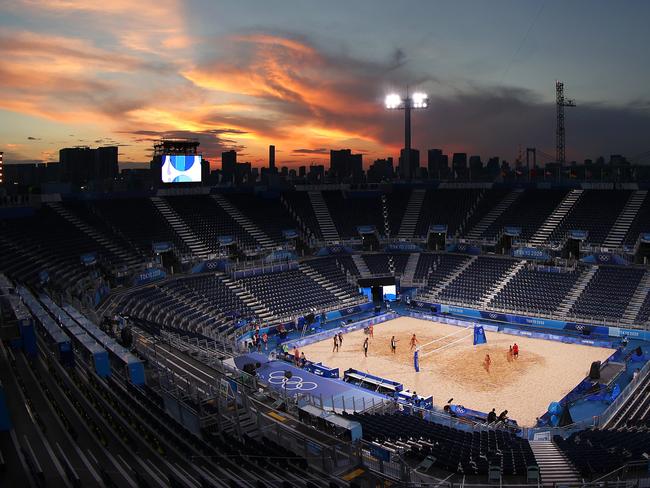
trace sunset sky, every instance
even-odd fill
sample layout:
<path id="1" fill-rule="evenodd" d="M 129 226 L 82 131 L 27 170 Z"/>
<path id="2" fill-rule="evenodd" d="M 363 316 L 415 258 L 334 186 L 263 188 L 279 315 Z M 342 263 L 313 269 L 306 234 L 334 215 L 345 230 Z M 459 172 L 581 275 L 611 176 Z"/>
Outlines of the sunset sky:
<path id="1" fill-rule="evenodd" d="M 514 159 L 519 147 L 535 147 L 554 155 L 555 79 L 564 80 L 567 94 L 579 107 L 567 110 L 567 156 L 579 159 L 620 152 L 630 157 L 650 150 L 650 38 L 648 1 L 438 1 L 326 0 L 194 0 L 7 0 L 0 3 L 0 148 L 7 162 L 58 160 L 58 148 L 77 145 L 121 144 L 120 163 L 148 162 L 152 140 L 162 136 L 199 137 L 204 156 L 217 163 L 222 150 L 236 148 L 242 161 L 266 165 L 268 144 L 276 144 L 278 164 L 291 166 L 328 161 L 329 148 L 348 148 L 363 152 L 366 164 L 377 157 L 396 156 L 403 141 L 402 114 L 384 111 L 381 103 L 387 91 L 404 89 L 407 84 L 431 95 L 431 109 L 414 114 L 413 146 Z"/>

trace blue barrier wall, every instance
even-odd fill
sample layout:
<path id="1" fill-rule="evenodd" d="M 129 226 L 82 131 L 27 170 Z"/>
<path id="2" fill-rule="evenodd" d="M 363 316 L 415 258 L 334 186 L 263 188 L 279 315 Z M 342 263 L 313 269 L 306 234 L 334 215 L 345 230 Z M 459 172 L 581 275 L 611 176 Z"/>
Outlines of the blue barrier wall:
<path id="1" fill-rule="evenodd" d="M 429 303 L 416 300 L 411 302 L 411 306 L 417 309 L 433 310 L 435 314 L 450 316 L 472 320 L 497 322 L 501 324 L 509 324 L 523 326 L 528 326 L 546 329 L 584 333 L 589 336 L 613 338 L 626 337 L 650 342 L 650 331 L 612 327 L 583 323 L 569 322 L 560 320 L 494 312 L 443 304 Z M 590 339 L 584 338 L 585 343 L 589 343 Z"/>

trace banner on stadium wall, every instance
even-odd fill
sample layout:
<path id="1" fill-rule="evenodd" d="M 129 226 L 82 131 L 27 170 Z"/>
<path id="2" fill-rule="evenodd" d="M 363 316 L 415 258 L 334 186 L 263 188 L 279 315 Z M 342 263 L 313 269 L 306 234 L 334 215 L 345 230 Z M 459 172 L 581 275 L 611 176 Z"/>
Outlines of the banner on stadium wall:
<path id="1" fill-rule="evenodd" d="M 172 244 L 169 242 L 154 242 L 152 245 L 152 249 L 154 253 L 158 254 L 168 252 L 172 250 Z"/>
<path id="2" fill-rule="evenodd" d="M 459 243 L 457 244 L 449 244 L 445 247 L 447 252 L 452 252 L 473 255 L 481 255 L 481 248 L 478 246 L 472 245 L 465 243 Z"/>
<path id="3" fill-rule="evenodd" d="M 227 271 L 229 260 L 227 259 L 220 259 L 218 260 L 209 260 L 201 262 L 194 266 L 190 271 L 190 273 L 215 272 L 213 271 Z"/>
<path id="4" fill-rule="evenodd" d="M 433 224 L 429 226 L 429 231 L 435 233 L 447 233 L 448 226 L 445 224 Z"/>
<path id="5" fill-rule="evenodd" d="M 520 247 L 512 251 L 512 255 L 515 257 L 525 259 L 548 260 L 552 259 L 547 252 L 533 247 Z"/>
<path id="6" fill-rule="evenodd" d="M 235 243 L 235 240 L 233 236 L 228 235 L 224 235 L 222 236 L 218 236 L 217 239 L 218 243 L 222 246 L 227 246 L 231 245 Z"/>
<path id="7" fill-rule="evenodd" d="M 288 229 L 282 231 L 282 236 L 283 234 L 284 239 L 288 240 L 297 238 L 298 234 L 296 230 L 294 229 Z"/>
<path id="8" fill-rule="evenodd" d="M 400 252 L 411 253 L 422 252 L 422 247 L 414 243 L 404 242 L 396 242 L 389 244 L 385 247 L 385 252 L 394 252 L 398 253 Z"/>
<path id="9" fill-rule="evenodd" d="M 575 229 L 569 231 L 569 237 L 572 239 L 579 240 L 583 241 L 587 239 L 588 233 L 588 231 L 584 230 L 575 230 Z"/>
<path id="10" fill-rule="evenodd" d="M 133 284 L 134 286 L 138 286 L 166 278 L 166 272 L 159 268 L 151 268 L 138 274 L 134 277 Z"/>
<path id="11" fill-rule="evenodd" d="M 581 259 L 581 263 L 582 262 L 589 264 L 602 264 L 625 265 L 629 265 L 628 261 L 623 257 L 617 254 L 600 252 L 595 254 L 589 255 Z"/>
<path id="12" fill-rule="evenodd" d="M 81 263 L 85 266 L 91 266 L 97 263 L 97 254 L 96 252 L 92 252 L 90 253 L 86 253 L 81 255 L 80 258 Z"/>
<path id="13" fill-rule="evenodd" d="M 321 248 L 317 253 L 317 256 L 340 255 L 343 254 L 351 254 L 355 251 L 351 247 L 342 245 L 332 245 Z"/>
<path id="14" fill-rule="evenodd" d="M 376 231 L 376 226 L 372 225 L 360 225 L 362 226 L 357 226 L 357 230 L 359 234 L 374 234 Z"/>
<path id="15" fill-rule="evenodd" d="M 522 229 L 521 227 L 507 226 L 504 229 L 504 234 L 507 236 L 513 237 L 517 237 L 521 235 Z"/>
<path id="16" fill-rule="evenodd" d="M 297 255 L 293 252 L 286 250 L 275 250 L 265 257 L 265 262 L 268 263 L 283 261 L 290 261 L 297 260 Z"/>

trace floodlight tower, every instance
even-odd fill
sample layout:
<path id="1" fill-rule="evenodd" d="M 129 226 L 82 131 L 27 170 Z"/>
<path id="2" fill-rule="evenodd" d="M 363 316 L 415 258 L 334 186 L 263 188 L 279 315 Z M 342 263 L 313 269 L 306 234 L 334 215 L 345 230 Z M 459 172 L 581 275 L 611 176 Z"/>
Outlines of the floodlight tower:
<path id="1" fill-rule="evenodd" d="M 428 106 L 428 96 L 424 93 L 420 92 L 416 92 L 410 95 L 407 88 L 407 92 L 405 97 L 395 93 L 388 94 L 385 98 L 385 107 L 390 110 L 404 110 L 405 116 L 405 130 L 404 159 L 405 175 L 409 180 L 411 177 L 410 159 L 411 153 L 411 109 L 426 109 Z"/>
<path id="2" fill-rule="evenodd" d="M 565 163 L 565 142 L 564 107 L 576 107 L 575 102 L 571 99 L 565 98 L 564 93 L 564 83 L 556 80 L 556 108 L 557 113 L 556 136 L 556 161 L 559 166 L 559 174 L 558 179 L 562 179 L 562 173 Z"/>

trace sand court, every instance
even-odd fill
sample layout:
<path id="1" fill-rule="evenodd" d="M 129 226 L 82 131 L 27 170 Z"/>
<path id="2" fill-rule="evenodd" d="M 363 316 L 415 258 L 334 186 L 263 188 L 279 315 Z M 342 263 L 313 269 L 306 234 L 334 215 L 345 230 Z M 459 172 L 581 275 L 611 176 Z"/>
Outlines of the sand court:
<path id="1" fill-rule="evenodd" d="M 525 426 L 533 425 L 536 418 L 544 413 L 551 402 L 559 400 L 585 378 L 593 361 L 606 359 L 615 351 L 611 349 L 571 344 L 486 331 L 487 344 L 473 346 L 473 328 L 463 330 L 456 326 L 406 317 L 401 317 L 374 326 L 374 337 L 370 339 L 368 358 L 364 357 L 363 342 L 367 336 L 362 329 L 344 335 L 342 346 L 338 352 L 332 352 L 333 340 L 329 339 L 306 346 L 302 349 L 309 360 L 322 362 L 329 367 L 339 367 L 342 376 L 346 369 L 353 368 L 403 383 L 405 388 L 424 396 L 433 395 L 435 405 L 441 407 L 453 396 L 455 403 L 474 409 L 484 411 L 508 409 L 510 417 Z M 420 373 L 415 373 L 410 338 L 415 333 L 420 346 L 431 343 L 420 350 Z M 519 346 L 519 357 L 515 359 L 508 356 L 509 346 L 515 343 Z M 391 351 L 390 341 L 393 335 L 398 340 L 395 354 Z M 486 353 L 490 355 L 491 365 L 487 372 L 484 362 Z"/>

